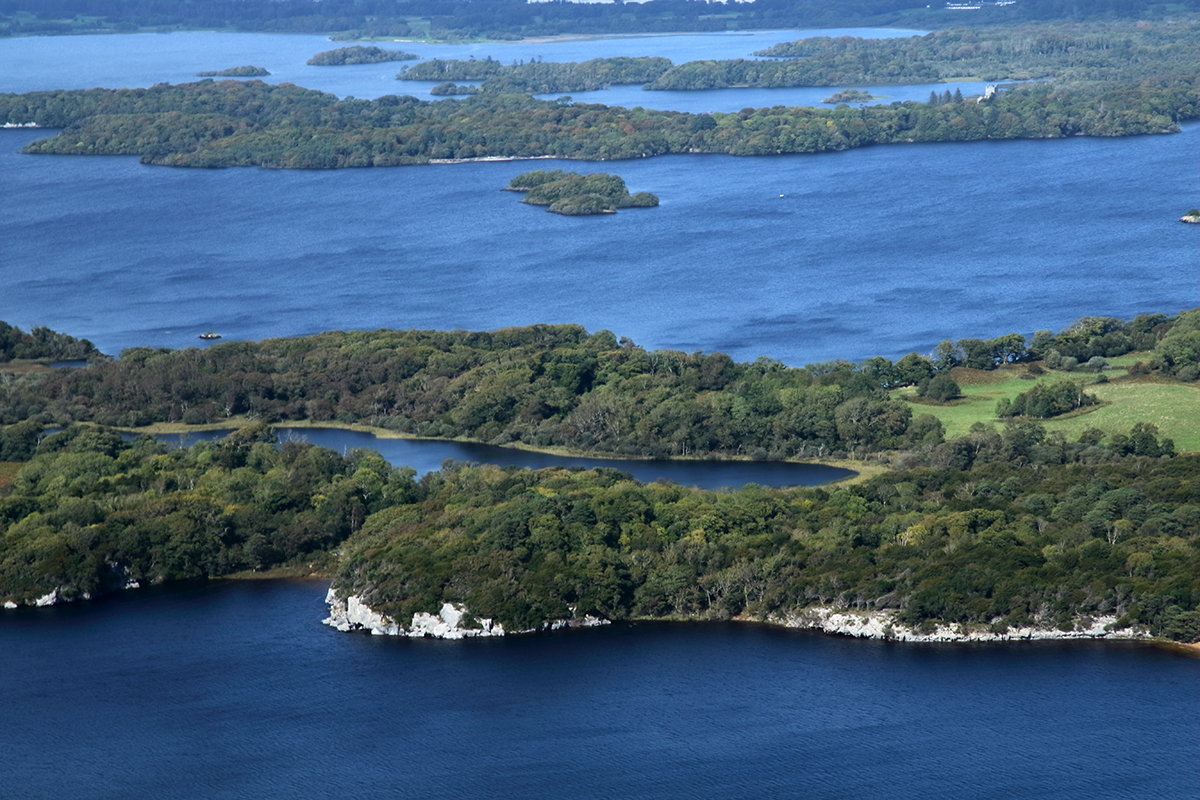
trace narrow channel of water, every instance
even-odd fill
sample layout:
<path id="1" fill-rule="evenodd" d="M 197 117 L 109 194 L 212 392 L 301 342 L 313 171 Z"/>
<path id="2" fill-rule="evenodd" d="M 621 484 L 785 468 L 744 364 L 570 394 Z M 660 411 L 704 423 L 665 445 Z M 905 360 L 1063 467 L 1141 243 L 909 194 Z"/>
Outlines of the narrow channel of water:
<path id="1" fill-rule="evenodd" d="M 588 469 L 609 468 L 626 472 L 642 482 L 663 480 L 704 489 L 739 488 L 749 483 L 772 487 L 793 486 L 813 486 L 850 477 L 855 474 L 852 470 L 818 464 L 759 461 L 733 461 L 627 460 L 564 456 L 477 443 L 439 440 L 381 438 L 371 433 L 339 428 L 305 428 L 276 427 L 281 442 L 290 439 L 309 442 L 344 454 L 358 448 L 376 450 L 393 466 L 410 466 L 420 474 L 437 470 L 447 459 L 535 469 L 560 466 L 580 466 Z M 223 438 L 229 429 L 158 435 L 163 442 L 183 446 L 196 441 Z"/>

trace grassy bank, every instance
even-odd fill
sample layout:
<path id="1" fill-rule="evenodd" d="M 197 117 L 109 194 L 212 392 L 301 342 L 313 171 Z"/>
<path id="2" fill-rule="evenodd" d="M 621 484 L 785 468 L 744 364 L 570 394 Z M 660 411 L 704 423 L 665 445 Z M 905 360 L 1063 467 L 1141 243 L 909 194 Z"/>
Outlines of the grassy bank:
<path id="1" fill-rule="evenodd" d="M 1030 374 L 1027 365 L 1011 365 L 992 371 L 955 368 L 951 374 L 962 390 L 963 397 L 943 404 L 925 402 L 917 397 L 913 386 L 898 390 L 894 394 L 910 403 L 914 415 L 931 414 L 941 420 L 948 438 L 965 435 L 974 423 L 1003 424 L 996 414 L 996 404 L 1002 399 L 1011 400 L 1041 382 L 1071 380 L 1085 383 L 1087 392 L 1096 396 L 1100 404 L 1042 422 L 1048 431 L 1061 431 L 1070 439 L 1076 439 L 1088 428 L 1098 428 L 1109 434 L 1127 434 L 1136 422 L 1148 422 L 1157 426 L 1161 434 L 1173 439 L 1179 452 L 1200 452 L 1200 386 L 1128 374 L 1124 367 L 1138 360 L 1139 353 L 1113 360 L 1114 368 L 1101 373 L 1108 382 L 1095 383 L 1096 374 L 1047 370 L 1041 375 Z"/>

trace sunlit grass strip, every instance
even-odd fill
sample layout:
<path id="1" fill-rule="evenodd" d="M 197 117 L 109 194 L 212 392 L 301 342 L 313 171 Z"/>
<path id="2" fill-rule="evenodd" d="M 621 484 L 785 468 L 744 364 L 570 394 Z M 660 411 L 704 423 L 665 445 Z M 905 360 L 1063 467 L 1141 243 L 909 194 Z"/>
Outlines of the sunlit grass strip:
<path id="1" fill-rule="evenodd" d="M 1146 380 L 1142 381 L 1114 380 L 1124 374 L 1123 369 L 1104 372 L 1111 382 L 1087 385 L 1085 390 L 1099 399 L 1102 405 L 1061 418 L 1042 421 L 1047 430 L 1062 430 L 1069 438 L 1076 438 L 1087 428 L 1098 428 L 1110 435 L 1128 432 L 1136 422 L 1148 422 L 1157 426 L 1161 435 L 1172 438 L 1179 452 L 1200 452 L 1200 389 L 1196 385 Z M 931 414 L 941 420 L 948 438 L 965 435 L 973 423 L 1003 424 L 995 415 L 996 403 L 1003 398 L 1012 399 L 1036 385 L 1036 381 L 1020 377 L 1025 371 L 1016 368 L 985 372 L 956 369 L 953 374 L 965 397 L 944 405 L 916 403 L 914 389 L 899 390 L 897 396 L 912 402 L 913 415 Z M 1096 377 L 1088 373 L 1047 371 L 1038 381 L 1069 379 L 1090 382 Z"/>
<path id="2" fill-rule="evenodd" d="M 1178 452 L 1200 452 L 1200 388 L 1193 384 L 1145 382 L 1123 382 L 1096 385 L 1088 389 L 1105 405 L 1092 412 L 1059 421 L 1049 421 L 1046 426 L 1048 430 L 1062 430 L 1070 438 L 1075 438 L 1087 428 L 1099 428 L 1110 434 L 1127 433 L 1136 422 L 1148 422 L 1157 426 L 1161 435 L 1173 438 Z"/>

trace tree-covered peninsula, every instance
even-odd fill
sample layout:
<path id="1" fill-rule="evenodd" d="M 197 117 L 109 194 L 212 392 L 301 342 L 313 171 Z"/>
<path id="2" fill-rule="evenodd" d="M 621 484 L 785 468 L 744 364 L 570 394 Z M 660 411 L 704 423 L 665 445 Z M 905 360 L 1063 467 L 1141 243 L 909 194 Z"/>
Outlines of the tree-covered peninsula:
<path id="1" fill-rule="evenodd" d="M 334 590 L 402 622 L 450 602 L 513 631 L 537 629 L 563 619 L 759 619 L 789 622 L 837 610 L 887 619 L 887 630 L 1004 636 L 1011 631 L 1137 630 L 1188 643 L 1200 637 L 1200 458 L 1121 455 L 1094 444 L 1038 443 L 1032 427 L 1010 426 L 969 466 L 898 470 L 857 485 L 824 489 L 766 489 L 708 492 L 660 483 L 643 485 L 614 470 L 550 469 L 535 471 L 450 464 L 422 479 L 363 450 L 345 456 L 295 441 L 276 446 L 270 429 L 258 424 L 219 440 L 172 450 L 146 436 L 130 442 L 103 430 L 77 426 L 47 437 L 36 424 L 4 428 L 5 444 L 32 450 L 0 484 L 0 597 L 7 605 L 86 599 L 114 589 L 287 565 L 306 571 L 326 567 L 336 547 Z"/>
<path id="2" fill-rule="evenodd" d="M 361 46 L 355 45 L 321 52 L 308 59 L 306 65 L 317 66 L 336 66 L 381 63 L 400 61 L 417 60 L 421 56 L 400 50 L 385 49 L 375 46 Z"/>
<path id="3" fill-rule="evenodd" d="M 197 77 L 232 77 L 236 78 L 251 77 L 260 77 L 269 76 L 271 73 L 263 67 L 248 65 L 243 66 L 239 66 L 217 71 L 204 71 L 196 73 Z"/>
<path id="4" fill-rule="evenodd" d="M 1065 381 L 1188 385 L 1200 376 L 1200 310 L 1173 316 L 1146 314 L 1129 321 L 1090 316 L 1056 334 L 1040 330 L 1030 342 L 1021 334 L 943 341 L 931 358 L 913 353 L 895 361 L 877 357 L 857 363 L 838 361 L 793 368 L 767 358 L 740 364 L 725 355 L 644 349 L 605 330 L 591 334 L 576 325 L 543 325 L 486 332 L 397 331 L 331 332 L 311 337 L 223 343 L 203 349 L 163 350 L 136 348 L 123 351 L 119 360 L 98 360 L 87 369 L 26 375 L 0 384 L 0 425 L 34 419 L 49 426 L 83 422 L 134 428 L 157 423 L 209 424 L 247 417 L 270 423 L 306 420 L 358 423 L 409 435 L 452 438 L 640 457 L 750 457 L 775 460 L 893 451 L 891 461 L 968 466 L 975 448 L 946 441 L 936 406 L 914 404 L 896 393 L 904 387 L 922 387 L 940 376 L 1016 369 L 1026 387 Z M 1127 355 L 1136 359 L 1120 376 L 1088 366 Z M 996 421 L 993 398 L 982 421 Z M 1118 447 L 1139 448 L 1123 438 Z"/>
<path id="5" fill-rule="evenodd" d="M 1196 380 L 1200 313 L 1145 315 L 1128 322 L 1092 316 L 1056 334 L 945 341 L 932 360 L 916 356 L 789 368 L 767 359 L 740 365 L 723 356 L 643 350 L 606 332 L 588 334 L 576 326 L 539 326 L 486 333 L 373 331 L 172 351 L 133 349 L 84 369 L 7 375 L 0 391 L 0 599 L 8 603 L 79 599 L 126 586 L 289 565 L 298 571 L 322 567 L 337 548 L 335 591 L 402 622 L 450 603 L 516 631 L 573 618 L 725 619 L 732 616 L 804 624 L 837 611 L 867 615 L 894 632 L 997 635 L 1137 628 L 1178 642 L 1200 639 L 1200 456 L 1180 456 L 1149 420 L 1126 432 L 1089 429 L 1072 439 L 1025 415 L 948 439 L 932 416 L 912 417 L 893 389 L 961 370 L 1037 369 L 1139 349 L 1145 354 L 1124 380 Z M 452 464 L 422 479 L 362 450 L 343 456 L 294 441 L 277 447 L 267 419 L 334 417 L 431 435 L 459 435 L 642 454 L 747 453 L 760 457 L 872 450 L 893 469 L 854 485 L 813 489 L 745 489 L 717 493 L 634 481 L 616 470 L 520 470 Z M 225 439 L 173 450 L 144 436 L 131 442 L 78 420 L 140 423 L 162 418 L 198 421 L 235 415 L 247 426 Z M 8 338 L 22 343 L 27 335 L 8 325 Z M 66 427 L 47 436 L 46 422 Z"/>
<path id="6" fill-rule="evenodd" d="M 866 107 L 745 109 L 737 113 L 694 114 L 536 100 L 527 95 L 485 93 L 463 100 L 420 101 L 410 97 L 385 96 L 372 101 L 347 99 L 290 85 L 269 85 L 259 81 L 211 81 L 137 89 L 60 91 L 0 95 L 0 123 L 27 124 L 63 129 L 58 135 L 29 144 L 24 153 L 138 155 L 148 164 L 200 167 L 257 166 L 277 168 L 328 168 L 407 165 L 445 159 L 546 157 L 606 160 L 678 153 L 720 153 L 739 155 L 829 152 L 876 144 L 997 139 L 1124 135 L 1178 131 L 1178 121 L 1200 117 L 1200 89 L 1195 78 L 1082 95 L 1047 85 L 1033 85 L 1001 93 L 987 102 L 905 103 Z"/>
<path id="7" fill-rule="evenodd" d="M 576 216 L 613 213 L 620 208 L 655 208 L 659 203 L 658 197 L 645 191 L 631 195 L 621 177 L 604 173 L 592 173 L 587 175 L 559 170 L 537 170 L 514 176 L 505 190 L 525 193 L 523 203 L 548 206 L 548 212 L 569 216 Z"/>

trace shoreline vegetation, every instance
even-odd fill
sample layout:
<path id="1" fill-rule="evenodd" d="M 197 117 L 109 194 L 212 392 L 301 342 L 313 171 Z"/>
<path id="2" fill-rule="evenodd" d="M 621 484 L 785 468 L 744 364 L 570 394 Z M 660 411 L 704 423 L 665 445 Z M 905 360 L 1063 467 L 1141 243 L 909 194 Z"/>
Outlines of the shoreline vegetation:
<path id="1" fill-rule="evenodd" d="M 1200 639 L 1200 456 L 1183 454 L 1144 418 L 1118 433 L 1088 427 L 1071 439 L 1028 416 L 972 423 L 965 434 L 951 439 L 940 421 L 893 393 L 951 375 L 976 394 L 966 377 L 1015 371 L 1051 385 L 1083 363 L 1096 386 L 1176 385 L 1195 394 L 1200 311 L 1134 319 L 1085 318 L 1059 333 L 945 341 L 933 360 L 917 356 L 790 368 L 767 359 L 737 365 L 725 356 L 644 350 L 606 331 L 590 334 L 577 326 L 540 326 L 484 332 L 382 331 L 342 333 L 177 351 L 131 348 L 117 362 L 92 354 L 89 367 L 14 375 L 0 389 L 0 461 L 13 465 L 0 492 L 0 599 L 9 605 L 64 603 L 135 585 L 284 570 L 290 575 L 333 574 L 331 589 L 371 613 L 407 621 L 417 614 L 440 631 L 448 604 L 467 630 L 537 630 L 593 620 L 795 620 L 840 633 L 926 640 L 1100 636 L 1106 629 L 1189 643 Z M 422 478 L 363 449 L 342 455 L 299 441 L 278 442 L 272 426 L 292 420 L 338 425 L 367 423 L 400 433 L 631 455 L 857 458 L 878 467 L 860 480 L 812 488 L 705 491 L 664 483 L 641 484 L 617 469 L 508 469 L 451 462 Z M 126 441 L 96 424 L 230 424 L 236 412 L 245 424 L 224 438 L 172 449 L 148 436 Z M 92 351 L 78 339 L 42 329 L 34 336 L 5 325 L 0 349 L 29 359 Z M 334 399 L 326 386 L 335 376 L 344 396 Z"/>

